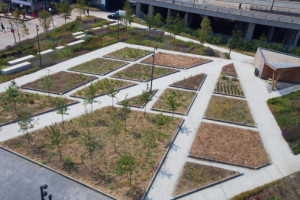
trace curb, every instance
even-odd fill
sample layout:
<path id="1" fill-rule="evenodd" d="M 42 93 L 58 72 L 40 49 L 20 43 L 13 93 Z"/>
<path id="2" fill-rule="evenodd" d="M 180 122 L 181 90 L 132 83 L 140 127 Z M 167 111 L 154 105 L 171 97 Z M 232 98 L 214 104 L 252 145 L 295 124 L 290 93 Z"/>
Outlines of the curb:
<path id="1" fill-rule="evenodd" d="M 153 52 L 149 53 L 141 57 L 134 60 L 123 59 L 121 58 L 112 57 L 104 55 L 103 58 L 107 58 L 117 60 L 130 62 L 134 62 L 141 59 L 146 57 L 150 55 L 151 54 L 153 54 L 151 53 Z M 140 49 L 143 50 L 145 49 Z M 124 48 L 126 48 L 125 46 Z M 121 50 L 120 48 L 119 50 Z M 117 49 L 116 51 L 118 51 Z M 113 53 L 112 51 L 111 53 Z"/>
<path id="2" fill-rule="evenodd" d="M 248 127 L 257 128 L 257 126 L 255 125 L 250 125 L 238 123 L 224 120 L 215 119 L 207 117 L 203 117 L 203 119 L 205 119 L 213 121 L 222 122 L 231 124 L 236 125 Z"/>
<path id="3" fill-rule="evenodd" d="M 200 90 L 202 87 L 207 77 L 207 74 L 204 74 L 205 76 L 202 82 L 197 89 L 193 89 L 185 87 L 175 86 L 173 85 L 174 83 L 170 85 L 169 86 L 169 87 L 183 89 L 193 91 L 200 91 Z"/>
<path id="4" fill-rule="evenodd" d="M 155 64 L 153 65 L 169 68 L 171 68 L 183 70 L 188 70 L 188 69 L 196 67 L 202 65 L 206 64 L 210 62 L 213 62 L 213 60 L 209 60 L 209 61 L 195 65 L 187 67 L 188 68 L 184 68 L 173 66 L 169 66 L 163 65 Z M 153 63 L 148 63 L 141 61 L 141 63 L 146 64 L 151 64 Z"/>
<path id="5" fill-rule="evenodd" d="M 216 94 L 226 96 L 239 98 L 243 99 L 247 99 L 246 98 L 245 96 L 239 96 L 227 94 L 222 93 L 218 92 L 215 92 L 214 90 L 213 94 Z"/>

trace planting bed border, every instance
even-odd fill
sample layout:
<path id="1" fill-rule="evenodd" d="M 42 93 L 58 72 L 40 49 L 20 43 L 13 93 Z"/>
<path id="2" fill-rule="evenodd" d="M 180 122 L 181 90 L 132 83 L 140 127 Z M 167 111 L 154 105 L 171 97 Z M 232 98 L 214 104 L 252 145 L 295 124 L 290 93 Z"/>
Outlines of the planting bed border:
<path id="1" fill-rule="evenodd" d="M 189 112 L 191 109 L 191 108 L 193 105 L 198 95 L 198 93 L 196 93 L 194 98 L 190 106 L 185 114 L 180 113 L 178 112 L 174 112 L 161 109 L 157 109 L 151 108 L 151 110 L 161 112 L 169 113 L 170 114 L 174 114 L 172 113 L 180 115 L 187 116 Z"/>
<path id="2" fill-rule="evenodd" d="M 119 91 L 125 89 L 138 85 L 139 84 L 134 83 L 134 84 L 124 87 L 120 88 L 114 91 Z M 72 97 L 82 99 L 87 99 L 85 97 L 81 97 L 73 95 L 69 96 Z M 105 94 L 98 95 L 93 98 L 95 98 L 103 96 L 109 94 L 107 93 L 103 93 Z"/>
<path id="3" fill-rule="evenodd" d="M 168 155 L 168 154 L 170 151 L 181 129 L 181 128 L 185 121 L 185 119 L 182 119 L 182 121 L 178 128 L 178 129 L 171 142 L 170 143 L 168 148 L 162 160 L 161 161 L 161 162 L 156 171 L 148 187 L 142 198 L 142 200 L 147 200 L 147 197 L 152 186 L 162 167 L 162 166 Z"/>
<path id="4" fill-rule="evenodd" d="M 69 70 L 68 68 L 67 71 L 80 73 L 84 74 L 95 75 L 100 76 L 104 76 L 117 70 L 121 68 L 126 66 L 127 65 L 131 63 L 127 63 L 117 68 L 107 72 L 103 74 L 99 74 L 90 72 L 86 72 L 75 70 L 71 70 L 72 66 Z"/>
<path id="5" fill-rule="evenodd" d="M 202 65 L 212 62 L 214 61 L 212 60 L 207 60 L 209 61 L 205 62 L 195 65 L 185 68 L 176 67 L 172 66 L 168 66 L 156 64 L 153 65 L 158 66 L 169 68 L 172 68 L 182 70 L 188 70 L 188 69 L 196 67 Z M 143 64 L 148 64 L 149 66 L 149 63 L 139 62 Z"/>
<path id="6" fill-rule="evenodd" d="M 243 124 L 235 122 L 223 120 L 206 117 L 203 117 L 203 119 L 214 121 L 219 122 L 228 123 L 234 125 L 238 125 L 248 127 L 257 128 L 256 124 L 254 125 Z M 252 119 L 253 117 L 251 113 Z"/>
<path id="7" fill-rule="evenodd" d="M 245 95 L 243 96 L 239 96 L 227 94 L 225 94 L 217 92 L 213 92 L 213 94 L 221 95 L 226 96 L 239 98 L 244 99 L 246 99 Z"/>
<path id="8" fill-rule="evenodd" d="M 52 168 L 38 162 L 32 159 L 22 155 L 9 149 L 4 147 L 0 145 L 0 149 L 1 149 L 16 156 L 28 161 L 43 168 L 48 170 L 65 178 L 90 189 L 105 196 L 110 198 L 114 200 L 118 200 L 118 199 L 110 195 L 95 188 L 74 178 L 56 170 Z"/>
<path id="9" fill-rule="evenodd" d="M 29 116 L 32 118 L 33 117 L 39 116 L 44 114 L 49 113 L 57 109 L 54 108 L 49 110 L 39 113 Z M 14 121 L 10 121 L 5 123 L 0 124 L 0 128 L 1 127 L 14 123 L 15 123 L 21 120 L 12 120 Z M 79 101 L 74 101 L 76 102 L 71 103 L 66 106 L 67 107 L 80 103 Z"/>
<path id="10" fill-rule="evenodd" d="M 85 83 L 74 88 L 68 90 L 62 93 L 54 92 L 49 92 L 45 90 L 36 89 L 27 87 L 20 86 L 22 87 L 19 88 L 23 89 L 35 91 L 40 92 L 54 94 L 59 95 L 63 95 L 82 86 L 91 82 L 99 78 L 100 77 L 96 77 L 94 78 L 88 82 Z"/>
<path id="11" fill-rule="evenodd" d="M 204 74 L 205 76 L 201 84 L 198 89 L 193 89 L 185 87 L 175 86 L 171 86 L 175 83 L 173 83 L 170 85 L 168 86 L 174 88 L 189 90 L 192 91 L 200 91 L 200 90 L 202 87 L 207 77 L 207 74 Z"/>
<path id="12" fill-rule="evenodd" d="M 130 107 L 138 108 L 143 109 L 145 107 L 145 103 L 143 106 L 139 106 L 127 105 Z M 157 93 L 159 89 L 155 89 L 157 90 L 151 95 L 150 99 L 152 100 L 153 96 Z M 121 105 L 121 102 L 123 101 L 119 102 L 116 104 Z M 123 102 L 125 100 L 124 98 Z"/>
<path id="13" fill-rule="evenodd" d="M 233 166 L 242 167 L 244 168 L 257 170 L 267 166 L 271 165 L 271 163 L 270 158 L 268 152 L 267 154 L 269 161 L 268 163 L 261 165 L 257 167 L 251 167 L 244 165 L 237 164 L 230 162 L 223 161 L 207 158 L 206 158 L 199 156 L 194 156 L 190 154 L 188 154 L 188 157 L 195 159 L 199 159 L 201 160 L 215 162 L 215 163 L 228 164 Z M 264 145 L 263 146 L 264 148 Z M 264 149 L 265 151 L 265 148 Z"/>
<path id="14" fill-rule="evenodd" d="M 231 176 L 210 184 L 208 184 L 199 188 L 192 190 L 183 194 L 173 197 L 172 200 L 179 199 L 186 196 L 190 195 L 194 193 L 214 186 L 225 182 L 231 180 L 240 176 L 244 175 L 244 173 L 238 172 L 238 174 L 234 175 Z M 180 177 L 179 178 L 180 180 Z M 177 182 L 178 184 L 178 181 Z"/>
<path id="15" fill-rule="evenodd" d="M 106 56 L 104 54 L 103 58 L 105 58 L 117 60 L 129 62 L 136 62 L 136 61 L 144 58 L 150 55 L 151 54 L 153 54 L 151 53 L 153 52 L 149 53 L 141 57 L 134 60 L 128 60 L 120 58 L 117 58 Z M 140 50 L 144 50 L 146 49 L 138 49 Z M 133 48 L 131 47 L 126 47 L 129 48 Z M 135 48 L 133 49 L 137 49 L 139 48 Z M 149 51 L 149 50 L 145 50 L 147 51 Z M 124 48 L 126 48 L 125 46 Z M 120 48 L 119 50 L 121 50 Z M 118 51 L 117 49 L 116 51 Z M 112 51 L 111 53 L 113 53 Z"/>

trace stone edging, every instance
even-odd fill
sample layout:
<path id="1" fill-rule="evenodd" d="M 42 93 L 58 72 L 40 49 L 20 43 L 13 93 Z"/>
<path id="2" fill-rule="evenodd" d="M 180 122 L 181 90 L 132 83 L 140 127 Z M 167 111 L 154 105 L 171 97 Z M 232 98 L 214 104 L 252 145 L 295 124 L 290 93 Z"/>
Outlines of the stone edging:
<path id="1" fill-rule="evenodd" d="M 235 125 L 243 126 L 248 127 L 257 128 L 256 125 L 250 125 L 238 123 L 229 121 L 216 119 L 207 117 L 203 117 L 203 119 L 207 119 L 208 120 L 220 122 L 227 123 Z"/>
<path id="2" fill-rule="evenodd" d="M 196 67 L 202 65 L 206 64 L 213 61 L 214 60 L 209 60 L 209 61 L 195 65 L 187 67 L 188 68 L 182 68 L 174 66 L 169 66 L 163 65 L 155 64 L 153 65 L 169 68 L 171 68 L 183 70 L 188 70 L 188 69 Z M 142 62 L 140 63 L 147 64 L 151 64 L 153 63 L 148 63 L 140 61 Z"/>
<path id="3" fill-rule="evenodd" d="M 76 179 L 69 176 L 54 169 L 40 163 L 34 160 L 22 155 L 18 153 L 8 149 L 2 146 L 0 146 L 0 150 L 1 149 L 10 153 L 14 155 L 30 162 L 34 164 L 39 166 L 40 167 L 44 168 L 61 176 L 75 182 L 76 183 L 88 188 L 94 191 L 112 199 L 116 200 L 118 199 L 114 197 L 95 188 Z"/>
<path id="4" fill-rule="evenodd" d="M 55 108 L 48 110 L 43 112 L 32 115 L 30 116 L 33 117 L 39 116 L 41 115 L 51 112 L 55 110 Z M 8 125 L 14 123 L 18 122 L 20 120 L 12 120 L 14 121 L 10 121 L 5 123 L 0 124 L 0 127 Z M 72 103 L 71 103 L 66 106 L 67 107 L 80 103 L 81 102 L 76 101 Z"/>
<path id="5" fill-rule="evenodd" d="M 202 82 L 198 88 L 197 89 L 193 89 L 185 87 L 175 86 L 173 85 L 174 83 L 170 85 L 169 86 L 169 87 L 183 89 L 193 91 L 200 91 L 200 90 L 202 87 L 207 77 L 207 74 L 204 74 L 205 76 Z"/>
<path id="6" fill-rule="evenodd" d="M 190 191 L 183 194 L 177 196 L 173 198 L 172 199 L 172 200 L 179 199 L 183 197 L 187 196 L 194 193 L 208 188 L 222 183 L 233 179 L 243 175 L 243 173 L 238 172 L 238 174 L 230 176 L 231 177 L 226 178 L 216 182 L 212 183 L 196 189 Z"/>
<path id="7" fill-rule="evenodd" d="M 246 98 L 245 96 L 241 96 L 226 94 L 218 92 L 212 92 L 215 94 L 226 96 L 239 98 L 243 99 L 247 99 Z"/>
<path id="8" fill-rule="evenodd" d="M 173 139 L 169 145 L 169 149 L 168 147 L 167 151 L 164 156 L 152 179 L 148 187 L 148 188 L 144 194 L 142 198 L 142 200 L 146 200 L 150 190 L 155 180 L 158 175 L 159 172 L 167 157 L 167 156 L 171 149 L 173 144 L 177 137 L 184 122 L 185 122 L 184 118 L 179 126 L 177 131 L 174 137 L 173 138 Z"/>

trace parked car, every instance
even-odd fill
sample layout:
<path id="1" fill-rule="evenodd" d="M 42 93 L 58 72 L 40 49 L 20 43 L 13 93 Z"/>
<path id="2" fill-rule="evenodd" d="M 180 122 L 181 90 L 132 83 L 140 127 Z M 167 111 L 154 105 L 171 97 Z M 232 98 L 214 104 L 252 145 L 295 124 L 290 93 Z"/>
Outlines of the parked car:
<path id="1" fill-rule="evenodd" d="M 116 12 L 107 16 L 109 17 L 107 18 L 112 19 L 121 19 L 119 18 L 126 15 L 126 11 L 120 10 Z"/>

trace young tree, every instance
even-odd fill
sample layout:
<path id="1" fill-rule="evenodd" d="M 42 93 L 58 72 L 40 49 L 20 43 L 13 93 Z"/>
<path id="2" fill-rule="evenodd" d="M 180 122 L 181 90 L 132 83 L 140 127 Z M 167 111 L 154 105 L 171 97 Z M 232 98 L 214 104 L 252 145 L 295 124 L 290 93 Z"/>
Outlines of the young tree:
<path id="1" fill-rule="evenodd" d="M 58 115 L 59 113 L 62 117 L 62 127 L 64 131 L 64 115 L 68 115 L 67 111 L 69 110 L 67 106 L 67 104 L 65 100 L 61 98 L 58 98 L 56 102 L 56 109 L 55 109 L 57 112 Z"/>
<path id="2" fill-rule="evenodd" d="M 96 89 L 94 85 L 92 83 L 88 88 L 85 95 L 86 97 L 87 103 L 90 104 L 91 108 L 91 113 L 93 113 L 93 103 L 97 102 L 94 100 L 96 95 Z"/>
<path id="3" fill-rule="evenodd" d="M 17 33 L 19 39 L 19 43 L 21 39 L 21 33 L 24 38 L 27 35 L 29 35 L 29 30 L 24 20 L 24 18 L 22 21 L 19 10 L 15 10 L 13 13 L 14 18 L 9 20 L 9 24 L 12 26 L 16 27 L 15 29 Z"/>
<path id="4" fill-rule="evenodd" d="M 184 19 L 181 19 L 179 14 L 177 14 L 176 18 L 170 17 L 167 18 L 167 26 L 166 26 L 170 31 L 173 35 L 174 39 L 174 46 L 176 43 L 176 35 L 181 34 L 179 33 L 183 32 L 184 28 Z"/>
<path id="5" fill-rule="evenodd" d="M 71 14 L 72 10 L 72 7 L 70 6 L 68 1 L 66 0 L 62 0 L 59 7 L 59 12 L 62 16 L 63 19 L 64 17 L 65 23 L 65 29 L 66 27 L 66 22 L 69 18 L 70 19 Z"/>
<path id="6" fill-rule="evenodd" d="M 77 12 L 79 13 L 79 19 L 81 20 L 82 19 L 82 15 L 84 14 L 86 9 L 85 8 L 85 0 L 77 0 L 76 3 Z"/>
<path id="7" fill-rule="evenodd" d="M 134 157 L 129 153 L 127 153 L 125 154 L 120 156 L 120 157 L 117 161 L 116 170 L 119 175 L 123 175 L 127 173 L 129 174 L 129 181 L 130 189 L 132 186 L 132 175 L 134 171 L 136 166 L 136 162 Z"/>
<path id="8" fill-rule="evenodd" d="M 198 29 L 199 39 L 200 42 L 203 43 L 209 41 L 209 39 L 210 39 L 213 32 L 212 31 L 212 27 L 210 25 L 210 21 L 206 16 L 202 21 L 200 27 L 201 25 L 201 29 Z"/>
<path id="9" fill-rule="evenodd" d="M 34 128 L 35 123 L 33 122 L 32 121 L 31 115 L 29 111 L 25 109 L 26 110 L 23 110 L 20 114 L 19 112 L 19 116 L 18 116 L 20 120 L 18 123 L 19 127 L 19 131 L 24 133 L 25 134 L 26 134 L 28 144 L 30 144 L 30 139 L 29 130 L 33 128 Z"/>
<path id="10" fill-rule="evenodd" d="M 154 22 L 155 20 L 155 25 L 156 27 L 160 27 L 163 26 L 164 22 L 163 21 L 162 15 L 159 13 L 158 12 L 155 16 Z"/>
<path id="11" fill-rule="evenodd" d="M 6 91 L 6 96 L 4 97 L 7 101 L 7 102 L 11 103 L 12 102 L 14 106 L 14 110 L 16 114 L 17 112 L 17 107 L 18 97 L 20 96 L 19 87 L 13 79 L 10 84 Z"/>
<path id="12" fill-rule="evenodd" d="M 125 124 L 125 131 L 127 131 L 126 128 L 126 124 L 127 118 L 129 118 L 130 113 L 131 115 L 131 110 L 129 105 L 129 101 L 127 99 L 127 94 L 125 99 L 126 100 L 124 100 L 121 102 L 122 108 L 121 107 L 122 116 L 124 120 Z"/>
<path id="13" fill-rule="evenodd" d="M 86 116 L 85 119 L 87 129 L 87 133 L 90 133 L 89 126 L 90 128 L 90 117 L 88 115 L 87 105 L 89 104 L 89 100 L 88 99 L 84 99 L 83 103 L 85 111 Z"/>
<path id="14" fill-rule="evenodd" d="M 51 142 L 52 145 L 57 147 L 59 157 L 60 161 L 62 161 L 62 157 L 61 146 L 64 142 L 66 138 L 64 134 L 63 135 L 59 129 L 56 124 L 54 125 L 50 125 L 50 127 L 46 127 L 46 129 L 50 136 Z"/>
<path id="15" fill-rule="evenodd" d="M 121 132 L 121 126 L 120 119 L 116 112 L 114 111 L 113 110 L 111 117 L 110 123 L 109 124 L 109 128 L 108 132 L 109 134 L 114 136 L 113 142 L 114 144 L 114 151 L 116 154 L 117 150 L 117 137 Z"/>
<path id="16" fill-rule="evenodd" d="M 239 48 L 241 44 L 243 39 L 243 35 L 242 31 L 238 29 L 237 31 L 232 34 L 232 39 L 228 41 L 231 42 L 231 48 Z"/>
<path id="17" fill-rule="evenodd" d="M 50 27 L 51 22 L 52 20 L 50 12 L 49 12 L 44 9 L 43 9 L 38 13 L 39 15 L 39 22 L 42 27 L 43 27 L 46 37 L 47 37 L 47 32 Z"/>
<path id="18" fill-rule="evenodd" d="M 144 113 L 144 118 L 146 114 L 146 108 L 147 104 L 151 101 L 151 93 L 148 83 L 147 86 L 146 90 L 144 90 L 142 91 L 142 95 L 140 97 L 140 101 L 144 103 L 145 110 Z"/>
<path id="19" fill-rule="evenodd" d="M 125 12 L 125 16 L 123 17 L 121 17 L 121 21 L 126 25 L 126 29 L 127 29 L 129 24 L 130 26 L 132 22 L 133 22 L 134 18 L 134 13 L 131 7 L 129 2 L 127 0 L 124 5 L 123 9 Z"/>
<path id="20" fill-rule="evenodd" d="M 108 79 L 106 82 L 104 82 L 106 90 L 108 94 L 108 97 L 109 95 L 112 99 L 112 107 L 114 107 L 114 104 L 113 99 L 115 98 L 119 91 L 117 91 L 115 90 L 115 86 L 113 82 L 110 83 Z"/>
<path id="21" fill-rule="evenodd" d="M 49 75 L 45 75 L 42 80 L 43 80 L 42 83 L 43 88 L 47 88 L 46 89 L 48 93 L 48 99 L 50 103 L 50 90 L 53 84 L 53 77 L 48 74 Z"/>
<path id="22" fill-rule="evenodd" d="M 172 121 L 174 117 L 174 112 L 176 111 L 177 107 L 181 105 L 181 103 L 176 101 L 178 100 L 176 99 L 178 96 L 178 94 L 174 91 L 172 91 L 170 96 L 168 96 L 168 100 L 167 103 L 170 109 L 171 109 L 173 114 L 172 115 Z"/>
<path id="23" fill-rule="evenodd" d="M 153 129 L 149 128 L 151 129 L 146 129 L 145 132 L 143 139 L 143 145 L 144 143 L 146 150 L 147 148 L 146 156 L 146 158 L 147 164 L 150 157 L 151 157 L 151 153 L 150 149 L 155 147 L 156 145 L 156 139 Z"/>
<path id="24" fill-rule="evenodd" d="M 145 16 L 145 21 L 150 31 L 155 25 L 155 16 L 152 14 L 148 15 Z"/>

